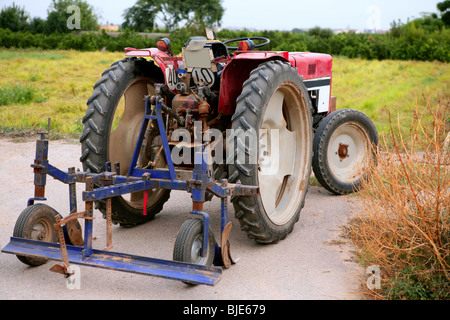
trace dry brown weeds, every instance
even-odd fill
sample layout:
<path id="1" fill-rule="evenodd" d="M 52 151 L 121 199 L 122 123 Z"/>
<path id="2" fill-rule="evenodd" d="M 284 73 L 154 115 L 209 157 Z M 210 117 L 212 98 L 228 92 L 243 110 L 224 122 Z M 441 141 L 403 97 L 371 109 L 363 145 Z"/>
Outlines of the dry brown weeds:
<path id="1" fill-rule="evenodd" d="M 448 299 L 450 295 L 450 181 L 449 177 L 450 153 L 448 141 L 449 109 L 449 101 L 440 101 L 433 107 L 429 99 L 427 105 L 423 109 L 416 108 L 409 132 L 395 131 L 391 120 L 391 133 L 380 138 L 380 150 L 378 154 L 378 165 L 370 169 L 370 178 L 366 180 L 359 194 L 362 200 L 362 207 L 353 220 L 351 231 L 352 237 L 358 248 L 361 262 L 367 265 L 377 265 L 382 269 L 382 291 L 370 291 L 369 294 L 378 298 L 397 299 Z M 432 115 L 432 123 L 426 123 L 423 119 L 427 113 Z"/>

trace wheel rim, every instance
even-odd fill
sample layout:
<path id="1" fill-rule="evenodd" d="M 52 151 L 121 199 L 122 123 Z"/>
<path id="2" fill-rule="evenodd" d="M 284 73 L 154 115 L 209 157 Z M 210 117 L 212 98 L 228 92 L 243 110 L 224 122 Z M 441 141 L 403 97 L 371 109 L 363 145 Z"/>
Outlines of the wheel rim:
<path id="1" fill-rule="evenodd" d="M 340 181 L 344 183 L 353 183 L 359 180 L 364 174 L 367 166 L 370 160 L 370 152 L 369 137 L 367 132 L 362 126 L 355 122 L 348 122 L 338 127 L 333 133 L 329 141 L 327 152 L 327 158 L 330 169 L 333 175 Z"/>
<path id="2" fill-rule="evenodd" d="M 191 263 L 199 265 L 206 265 L 207 257 L 203 257 L 201 256 L 202 246 L 203 248 L 202 239 L 203 238 L 202 234 L 199 234 L 194 240 L 191 247 L 191 253 L 190 257 L 191 259 Z"/>
<path id="3" fill-rule="evenodd" d="M 275 225 L 284 225 L 295 215 L 304 193 L 309 171 L 311 141 L 312 141 L 310 125 L 310 121 L 307 117 L 308 112 L 302 112 L 306 106 L 299 89 L 290 83 L 285 83 L 279 87 L 271 98 L 266 108 L 259 135 L 259 142 L 258 175 L 261 198 L 266 214 Z"/>
<path id="4" fill-rule="evenodd" d="M 38 219 L 31 229 L 30 235 L 30 239 L 33 240 L 48 242 L 52 242 L 53 238 L 52 226 L 51 223 L 46 220 L 42 219 Z"/>
<path id="5" fill-rule="evenodd" d="M 154 95 L 154 81 L 149 78 L 142 77 L 134 80 L 127 88 L 124 92 L 121 99 L 116 107 L 110 131 L 108 147 L 108 159 L 113 163 L 119 162 L 121 166 L 121 174 L 126 175 L 130 167 L 133 153 L 138 139 L 145 111 L 145 104 L 144 97 L 147 95 Z M 121 198 L 130 206 L 135 209 L 143 210 L 143 192 L 137 192 Z M 166 190 L 160 189 L 148 190 L 147 207 L 153 205 L 163 194 Z"/>

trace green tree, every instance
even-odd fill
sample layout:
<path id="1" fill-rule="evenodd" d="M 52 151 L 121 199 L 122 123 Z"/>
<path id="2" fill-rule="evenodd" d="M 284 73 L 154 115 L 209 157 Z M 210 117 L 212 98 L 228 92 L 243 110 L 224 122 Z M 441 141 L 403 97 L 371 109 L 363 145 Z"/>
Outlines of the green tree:
<path id="1" fill-rule="evenodd" d="M 89 31 L 93 31 L 98 30 L 98 16 L 94 12 L 93 7 L 83 0 L 53 0 L 48 10 L 47 27 L 47 33 L 59 32 L 62 33 L 67 33 L 72 31 L 68 26 L 68 21 L 74 13 L 71 11 L 67 12 L 70 6 L 77 6 L 80 11 L 80 30 Z"/>
<path id="2" fill-rule="evenodd" d="M 441 14 L 441 18 L 444 23 L 446 26 L 450 26 L 450 0 L 446 0 L 437 4 L 437 7 Z"/>
<path id="3" fill-rule="evenodd" d="M 317 38 L 328 39 L 332 37 L 333 37 L 334 33 L 331 29 L 324 29 L 317 26 L 308 31 L 308 34 Z"/>
<path id="4" fill-rule="evenodd" d="M 206 25 L 209 26 L 214 26 L 218 25 L 220 26 L 224 11 L 221 0 L 167 0 L 163 4 L 163 8 L 162 12 L 164 16 L 163 20 L 166 26 L 170 30 L 175 28 L 183 21 L 187 21 L 188 24 L 194 24 L 202 27 Z"/>
<path id="5" fill-rule="evenodd" d="M 29 14 L 26 12 L 24 7 L 20 7 L 13 3 L 12 6 L 6 7 L 6 6 L 1 10 L 0 15 L 0 28 L 9 29 L 14 32 L 19 31 L 25 30 L 27 27 L 29 18 Z"/>
<path id="6" fill-rule="evenodd" d="M 47 26 L 46 24 L 46 20 L 43 19 L 38 17 L 34 17 L 30 22 L 28 28 L 28 30 L 32 32 L 33 33 L 45 33 L 46 31 Z"/>
<path id="7" fill-rule="evenodd" d="M 129 8 L 125 10 L 123 16 L 125 20 L 123 24 L 122 23 L 122 28 L 140 32 L 148 31 L 154 29 L 156 15 L 157 15 L 160 9 L 160 2 L 156 0 L 139 0 L 134 6 Z"/>
<path id="8" fill-rule="evenodd" d="M 144 26 L 154 26 L 157 19 L 161 21 L 167 30 L 171 31 L 177 28 L 182 23 L 189 25 L 213 26 L 220 25 L 224 12 L 222 5 L 222 0 L 162 0 L 158 1 L 152 0 L 138 0 L 134 6 L 126 10 L 124 15 L 125 19 L 124 27 L 130 27 L 139 30 L 145 29 L 139 27 L 139 23 L 143 23 Z M 149 15 L 145 16 L 146 12 Z"/>

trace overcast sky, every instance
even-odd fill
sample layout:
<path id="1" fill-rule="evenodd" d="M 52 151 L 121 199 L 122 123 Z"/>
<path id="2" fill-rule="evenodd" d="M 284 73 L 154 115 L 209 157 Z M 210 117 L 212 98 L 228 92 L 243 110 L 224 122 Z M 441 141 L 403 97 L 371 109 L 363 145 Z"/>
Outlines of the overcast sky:
<path id="1" fill-rule="evenodd" d="M 225 11 L 222 23 L 222 27 L 246 28 L 250 29 L 291 30 L 295 28 L 311 28 L 317 26 L 336 29 L 344 28 L 361 29 L 377 29 L 388 30 L 391 22 L 400 20 L 406 22 L 409 17 L 420 17 L 420 12 L 437 12 L 436 4 L 443 0 L 361 0 L 357 1 L 343 0 L 282 0 L 278 1 L 256 0 L 221 0 Z M 97 14 L 101 16 L 101 23 L 121 24 L 123 20 L 122 16 L 125 9 L 135 4 L 136 0 L 87 0 L 95 9 Z M 0 7 L 14 3 L 25 7 L 32 17 L 46 18 L 49 5 L 52 0 L 0 0 Z"/>

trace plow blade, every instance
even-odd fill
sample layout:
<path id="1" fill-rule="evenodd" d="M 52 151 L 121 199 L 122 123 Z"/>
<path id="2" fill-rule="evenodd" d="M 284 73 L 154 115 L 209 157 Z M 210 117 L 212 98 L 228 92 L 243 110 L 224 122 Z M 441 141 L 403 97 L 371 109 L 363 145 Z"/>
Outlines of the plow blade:
<path id="1" fill-rule="evenodd" d="M 196 265 L 173 261 L 156 259 L 106 251 L 94 250 L 92 255 L 83 259 L 83 247 L 67 246 L 69 262 L 74 264 L 139 274 L 160 277 L 168 279 L 182 281 L 188 283 L 214 286 L 220 279 L 223 272 L 220 268 Z M 1 252 L 23 256 L 35 256 L 45 258 L 52 260 L 62 261 L 62 256 L 59 244 L 12 237 L 9 244 Z"/>

